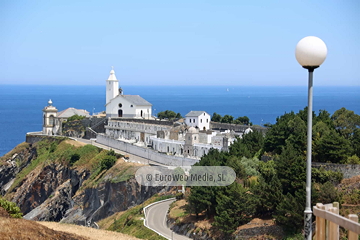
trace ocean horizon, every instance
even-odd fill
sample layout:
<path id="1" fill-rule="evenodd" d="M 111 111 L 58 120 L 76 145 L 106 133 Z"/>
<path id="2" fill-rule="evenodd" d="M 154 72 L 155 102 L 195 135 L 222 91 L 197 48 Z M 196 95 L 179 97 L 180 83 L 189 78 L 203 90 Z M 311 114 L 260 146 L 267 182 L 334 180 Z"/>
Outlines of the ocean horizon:
<path id="1" fill-rule="evenodd" d="M 153 114 L 167 110 L 171 110 L 183 116 L 193 110 L 204 110 L 211 115 L 215 112 L 221 115 L 230 114 L 235 118 L 242 116 L 248 116 L 254 125 L 262 125 L 266 123 L 275 123 L 277 117 L 292 111 L 297 112 L 307 106 L 307 86 L 127 86 L 122 86 L 124 94 L 139 95 L 153 104 Z M 90 114 L 105 111 L 105 85 L 99 85 L 87 86 L 77 85 L 0 85 L 0 156 L 4 155 L 18 144 L 25 141 L 25 133 L 42 130 L 42 109 L 46 106 L 49 99 L 53 100 L 53 105 L 60 111 L 70 107 L 88 110 Z M 331 114 L 343 107 L 360 115 L 360 86 L 313 86 L 313 110 L 317 113 L 321 110 L 326 110 Z"/>

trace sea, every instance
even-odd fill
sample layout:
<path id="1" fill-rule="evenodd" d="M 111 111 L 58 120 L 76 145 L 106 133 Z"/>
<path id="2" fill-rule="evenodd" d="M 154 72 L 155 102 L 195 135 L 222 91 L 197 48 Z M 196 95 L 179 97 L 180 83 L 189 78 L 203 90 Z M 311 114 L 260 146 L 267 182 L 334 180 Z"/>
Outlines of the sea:
<path id="1" fill-rule="evenodd" d="M 124 94 L 139 95 L 153 104 L 153 113 L 156 114 L 162 111 L 171 110 L 184 116 L 191 110 L 202 110 L 207 112 L 211 115 L 215 112 L 221 115 L 229 114 L 235 117 L 248 116 L 254 125 L 262 125 L 266 123 L 275 123 L 277 117 L 292 111 L 297 112 L 307 106 L 307 86 L 175 86 L 122 86 Z M 91 114 L 100 112 L 105 110 L 105 86 L 52 86 L 30 85 L 0 85 L 0 157 L 5 154 L 17 145 L 25 141 L 26 132 L 42 131 L 42 111 L 50 98 L 55 107 L 60 111 L 70 107 L 87 110 Z M 337 110 L 343 107 L 360 115 L 360 86 L 314 86 L 313 93 L 313 109 L 317 114 L 319 110 L 326 110 L 332 114 Z"/>

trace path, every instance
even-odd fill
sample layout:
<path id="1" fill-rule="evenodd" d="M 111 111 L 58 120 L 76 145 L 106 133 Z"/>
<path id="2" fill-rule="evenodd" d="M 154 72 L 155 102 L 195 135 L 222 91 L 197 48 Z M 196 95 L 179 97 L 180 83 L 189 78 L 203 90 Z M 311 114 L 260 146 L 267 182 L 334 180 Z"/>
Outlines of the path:
<path id="1" fill-rule="evenodd" d="M 153 205 L 147 208 L 146 221 L 149 228 L 161 233 L 164 236 L 169 239 L 178 240 L 189 240 L 191 239 L 183 235 L 180 235 L 174 232 L 167 227 L 166 222 L 166 217 L 168 212 L 169 206 L 174 200 L 175 199 L 172 199 L 168 201 L 164 201 Z"/>

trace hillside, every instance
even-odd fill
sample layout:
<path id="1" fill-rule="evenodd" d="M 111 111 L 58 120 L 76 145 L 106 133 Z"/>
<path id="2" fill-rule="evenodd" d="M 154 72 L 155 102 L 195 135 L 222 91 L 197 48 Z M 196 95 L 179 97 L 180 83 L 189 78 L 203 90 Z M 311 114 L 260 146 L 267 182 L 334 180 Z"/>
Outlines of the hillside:
<path id="1" fill-rule="evenodd" d="M 140 204 L 163 189 L 162 187 L 144 187 L 139 185 L 133 177 L 135 172 L 141 165 L 124 161 L 121 155 L 89 145 L 83 145 L 65 138 L 44 137 L 44 139 L 33 144 L 23 143 L 4 156 L 0 158 L 0 193 L 4 198 L 17 204 L 24 216 L 21 222 L 38 226 L 35 222 L 26 220 L 47 221 L 69 223 L 85 226 L 95 226 L 97 221 L 119 212 Z M 15 224 L 14 219 L 6 219 L 2 224 Z"/>

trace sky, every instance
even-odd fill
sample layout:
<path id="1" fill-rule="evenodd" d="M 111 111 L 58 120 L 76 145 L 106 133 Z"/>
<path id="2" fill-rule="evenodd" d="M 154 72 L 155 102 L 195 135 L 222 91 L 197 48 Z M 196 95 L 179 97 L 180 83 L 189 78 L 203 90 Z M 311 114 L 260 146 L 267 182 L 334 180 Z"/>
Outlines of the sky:
<path id="1" fill-rule="evenodd" d="M 0 0 L 0 84 L 41 85 L 104 85 L 112 66 L 121 85 L 175 85 L 284 86 L 307 86 L 307 71 L 298 64 L 295 58 L 295 46 L 302 38 L 308 36 L 317 36 L 324 41 L 328 49 L 327 59 L 314 74 L 314 85 L 329 86 L 360 86 L 360 1 L 356 0 L 335 1 L 331 0 L 316 1 L 302 0 L 283 1 L 197 0 L 172 1 L 166 0 L 136 0 L 132 1 L 118 0 L 109 1 L 39 0 Z"/>

